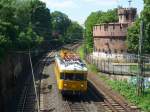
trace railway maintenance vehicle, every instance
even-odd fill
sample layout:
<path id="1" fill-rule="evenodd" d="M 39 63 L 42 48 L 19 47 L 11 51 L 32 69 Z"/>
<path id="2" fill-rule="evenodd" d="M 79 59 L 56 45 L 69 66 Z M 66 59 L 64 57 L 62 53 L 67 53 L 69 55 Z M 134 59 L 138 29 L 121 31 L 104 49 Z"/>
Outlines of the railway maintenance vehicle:
<path id="1" fill-rule="evenodd" d="M 60 52 L 55 55 L 55 68 L 54 66 L 56 78 L 57 82 L 57 84 L 59 91 L 63 94 L 77 94 L 86 93 L 87 89 L 87 75 L 88 71 L 86 66 L 76 53 L 73 52 L 68 50 L 61 50 Z"/>

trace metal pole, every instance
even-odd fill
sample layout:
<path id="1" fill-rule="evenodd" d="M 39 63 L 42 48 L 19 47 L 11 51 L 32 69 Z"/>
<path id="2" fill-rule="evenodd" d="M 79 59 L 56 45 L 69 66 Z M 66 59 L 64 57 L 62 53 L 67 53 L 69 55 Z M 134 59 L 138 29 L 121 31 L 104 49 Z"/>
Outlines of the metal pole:
<path id="1" fill-rule="evenodd" d="M 142 54 L 143 40 L 143 31 L 144 27 L 143 29 L 144 24 L 143 26 L 143 21 L 141 21 L 140 29 L 139 44 L 138 59 L 138 67 L 137 82 L 137 94 L 138 96 L 142 95 L 143 91 L 143 87 L 144 89 L 143 84 L 143 69 Z"/>
<path id="2" fill-rule="evenodd" d="M 34 85 L 34 87 L 36 98 L 37 104 L 38 112 L 40 112 L 40 110 L 38 98 L 36 87 L 34 74 L 32 62 L 31 58 L 30 49 L 29 50 L 29 56 L 31 68 L 32 76 L 33 81 Z"/>

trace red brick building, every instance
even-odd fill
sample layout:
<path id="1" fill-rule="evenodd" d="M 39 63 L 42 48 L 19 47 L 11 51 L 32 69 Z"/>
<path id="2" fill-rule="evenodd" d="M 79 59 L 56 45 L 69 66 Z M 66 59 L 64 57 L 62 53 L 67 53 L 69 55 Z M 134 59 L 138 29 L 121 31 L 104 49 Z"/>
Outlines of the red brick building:
<path id="1" fill-rule="evenodd" d="M 119 8 L 118 10 L 119 22 L 117 23 L 108 23 L 98 24 L 94 25 L 93 30 L 94 46 L 94 50 L 99 52 L 112 53 L 122 53 L 127 52 L 127 47 L 125 42 L 127 33 L 127 29 L 134 21 L 136 17 L 136 8 Z"/>

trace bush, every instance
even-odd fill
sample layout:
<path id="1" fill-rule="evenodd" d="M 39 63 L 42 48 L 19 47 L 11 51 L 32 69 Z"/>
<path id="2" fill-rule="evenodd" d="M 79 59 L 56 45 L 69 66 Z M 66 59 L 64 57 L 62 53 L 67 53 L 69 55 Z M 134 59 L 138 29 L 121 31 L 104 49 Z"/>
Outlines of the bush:
<path id="1" fill-rule="evenodd" d="M 144 95 L 142 96 L 137 96 L 136 93 L 136 86 L 132 84 L 128 83 L 125 81 L 111 80 L 105 77 L 101 77 L 110 87 L 117 91 L 123 96 L 130 102 L 135 104 L 143 110 L 143 111 L 148 112 L 150 111 L 150 99 L 149 101 L 150 97 L 150 88 L 145 89 Z"/>

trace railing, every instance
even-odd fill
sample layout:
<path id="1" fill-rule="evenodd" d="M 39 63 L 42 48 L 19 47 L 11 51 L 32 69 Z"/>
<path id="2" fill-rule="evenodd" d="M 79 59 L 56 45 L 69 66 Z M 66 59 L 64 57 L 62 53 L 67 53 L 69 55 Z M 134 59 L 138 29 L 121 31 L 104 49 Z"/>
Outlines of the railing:
<path id="1" fill-rule="evenodd" d="M 86 60 L 90 63 L 94 64 L 98 69 L 101 72 L 110 74 L 123 75 L 135 76 L 137 75 L 139 71 L 138 67 L 138 63 L 135 61 L 133 61 L 133 59 L 129 59 L 129 58 L 123 62 L 122 63 L 118 61 L 119 62 L 114 62 L 114 60 L 108 58 L 108 59 L 93 58 L 93 56 L 91 55 L 87 55 L 86 58 Z M 150 76 L 150 65 L 149 60 L 145 59 L 144 58 L 143 65 L 143 69 L 145 78 L 146 76 Z M 138 60 L 136 59 L 134 57 L 134 60 Z"/>

